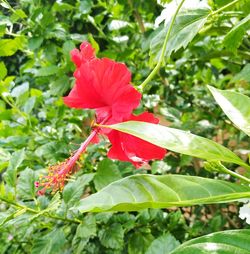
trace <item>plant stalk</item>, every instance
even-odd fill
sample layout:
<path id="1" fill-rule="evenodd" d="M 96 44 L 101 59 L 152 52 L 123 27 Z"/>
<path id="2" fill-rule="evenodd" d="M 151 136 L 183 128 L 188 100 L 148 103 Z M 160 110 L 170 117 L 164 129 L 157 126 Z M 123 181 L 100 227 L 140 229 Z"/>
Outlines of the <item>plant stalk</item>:
<path id="1" fill-rule="evenodd" d="M 139 88 L 142 92 L 145 87 L 152 79 L 157 73 L 161 66 L 164 58 L 167 45 L 173 26 L 174 23 L 176 19 L 177 15 L 185 0 L 182 0 L 178 7 L 177 8 L 174 15 L 172 19 L 168 30 L 162 47 L 160 58 L 157 64 L 149 75 L 140 86 Z"/>
<path id="2" fill-rule="evenodd" d="M 226 5 L 222 7 L 217 10 L 212 12 L 211 15 L 211 16 L 217 14 L 222 11 L 231 6 L 232 6 L 238 2 L 242 0 L 235 0 L 233 1 L 230 3 L 229 3 Z"/>
<path id="3" fill-rule="evenodd" d="M 25 206 L 20 204 L 13 201 L 11 201 L 2 197 L 0 197 L 0 200 L 13 206 L 24 209 L 27 211 L 31 213 L 37 214 L 41 214 L 41 216 L 42 216 L 53 219 L 60 220 L 67 222 L 80 224 L 81 222 L 80 220 L 76 219 L 70 219 L 61 217 L 56 215 L 52 215 L 47 213 L 40 213 L 42 212 Z"/>
<path id="4" fill-rule="evenodd" d="M 219 163 L 219 164 L 221 171 L 230 175 L 243 181 L 246 183 L 250 184 L 250 179 L 248 179 L 248 178 L 237 173 L 226 168 L 223 164 Z"/>

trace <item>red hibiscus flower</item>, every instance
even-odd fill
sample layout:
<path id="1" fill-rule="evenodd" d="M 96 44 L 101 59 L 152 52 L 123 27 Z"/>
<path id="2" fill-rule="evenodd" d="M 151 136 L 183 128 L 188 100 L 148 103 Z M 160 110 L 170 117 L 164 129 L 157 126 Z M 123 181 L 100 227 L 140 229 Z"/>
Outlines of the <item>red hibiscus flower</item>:
<path id="1" fill-rule="evenodd" d="M 96 120 L 98 124 L 112 124 L 131 120 L 148 122 L 157 124 L 159 121 L 154 115 L 146 112 L 138 116 L 131 115 L 132 111 L 138 106 L 142 95 L 130 84 L 131 78 L 131 74 L 125 65 L 106 58 L 99 59 L 95 57 L 93 48 L 89 43 L 83 42 L 80 47 L 80 51 L 75 48 L 71 53 L 72 60 L 76 66 L 76 70 L 74 73 L 76 80 L 75 85 L 67 97 L 64 97 L 64 103 L 70 107 L 76 108 L 93 109 L 96 111 Z M 137 168 L 152 159 L 162 159 L 166 153 L 165 149 L 159 147 L 135 137 L 113 130 L 96 127 L 92 132 L 88 138 L 84 141 L 76 152 L 72 154 L 70 158 L 56 165 L 49 167 L 49 175 L 41 177 L 40 181 L 35 183 L 36 187 L 39 188 L 38 194 L 43 195 L 47 189 L 54 191 L 61 190 L 64 186 L 71 174 L 77 170 L 75 164 L 90 142 L 98 142 L 97 136 L 100 131 L 109 137 L 112 146 L 107 157 L 124 161 L 131 161 Z"/>
<path id="2" fill-rule="evenodd" d="M 112 146 L 108 153 L 108 157 L 112 159 L 117 159 L 123 161 L 128 161 L 134 164 L 137 168 L 141 166 L 145 163 L 152 159 L 161 159 L 166 155 L 166 150 L 158 146 L 152 144 L 139 138 L 132 136 L 131 135 L 114 130 L 107 134 L 109 139 L 112 144 Z M 153 114 L 145 112 L 137 116 L 132 115 L 128 118 L 123 120 L 128 121 L 139 121 L 153 123 L 158 124 L 159 120 L 155 118 Z"/>
<path id="3" fill-rule="evenodd" d="M 64 103 L 70 107 L 76 108 L 95 109 L 97 118 L 97 123 L 101 123 L 105 120 L 106 124 L 121 122 L 124 117 L 128 117 L 131 113 L 139 104 L 142 95 L 130 84 L 131 78 L 131 74 L 126 65 L 111 60 L 106 58 L 99 59 L 94 56 L 94 50 L 89 43 L 85 42 L 80 47 L 81 51 L 75 50 L 71 51 L 72 61 L 76 64 L 77 68 L 74 74 L 76 80 L 75 85 L 67 97 L 64 97 Z"/>

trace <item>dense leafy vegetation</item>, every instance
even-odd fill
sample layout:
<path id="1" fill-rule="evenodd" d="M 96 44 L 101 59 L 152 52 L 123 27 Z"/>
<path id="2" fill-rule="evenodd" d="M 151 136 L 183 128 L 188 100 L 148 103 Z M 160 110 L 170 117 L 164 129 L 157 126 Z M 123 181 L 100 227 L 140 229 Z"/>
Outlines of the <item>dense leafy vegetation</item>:
<path id="1" fill-rule="evenodd" d="M 211 253 L 246 253 L 250 251 L 250 226 L 239 217 L 239 209 L 243 206 L 242 199 L 250 198 L 249 147 L 250 121 L 250 38 L 250 0 L 211 0 L 206 6 L 190 5 L 191 0 L 186 0 L 178 13 L 172 10 L 172 19 L 161 22 L 157 28 L 155 22 L 165 7 L 157 1 L 109 0 L 66 0 L 60 1 L 38 0 L 26 0 L 14 1 L 0 0 L 0 191 L 0 253 L 111 253 L 148 254 Z M 160 125 L 133 121 L 106 126 L 102 128 L 113 129 L 136 136 L 168 150 L 164 160 L 155 160 L 137 170 L 131 163 L 108 159 L 107 154 L 110 144 L 103 136 L 100 143 L 90 145 L 77 163 L 76 173 L 68 177 L 68 182 L 62 191 L 38 196 L 35 184 L 41 175 L 46 175 L 48 167 L 68 158 L 90 134 L 95 117 L 93 111 L 69 108 L 63 102 L 62 97 L 68 94 L 74 83 L 73 74 L 75 67 L 70 58 L 70 52 L 84 41 L 89 41 L 95 49 L 98 58 L 106 57 L 126 64 L 132 73 L 132 83 L 143 95 L 140 106 L 135 110 L 136 115 L 148 110 L 160 119 Z M 246 203 L 243 217 L 249 218 L 250 208 Z M 161 1 L 170 4 L 167 8 L 171 9 L 175 1 Z"/>

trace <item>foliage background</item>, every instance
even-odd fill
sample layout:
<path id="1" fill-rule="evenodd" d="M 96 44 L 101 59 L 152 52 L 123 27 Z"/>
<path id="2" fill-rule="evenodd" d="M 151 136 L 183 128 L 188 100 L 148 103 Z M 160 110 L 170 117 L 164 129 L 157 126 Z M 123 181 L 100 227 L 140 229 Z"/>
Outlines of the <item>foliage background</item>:
<path id="1" fill-rule="evenodd" d="M 146 210 L 128 213 L 106 213 L 82 215 L 70 209 L 82 196 L 86 196 L 99 190 L 111 182 L 129 175 L 140 173 L 164 174 L 174 173 L 230 180 L 227 175 L 211 173 L 204 170 L 202 160 L 169 152 L 164 161 L 151 162 L 151 167 L 135 170 L 131 164 L 106 159 L 106 153 L 109 143 L 104 140 L 98 145 L 90 146 L 87 151 L 81 158 L 77 177 L 70 180 L 61 195 L 37 197 L 34 182 L 41 174 L 46 174 L 46 167 L 64 160 L 89 135 L 93 112 L 69 109 L 63 103 L 61 97 L 68 93 L 74 82 L 73 76 L 74 66 L 70 60 L 69 52 L 84 40 L 90 41 L 95 48 L 99 57 L 108 57 L 118 61 L 125 62 L 133 74 L 133 84 L 138 87 L 150 72 L 152 65 L 152 55 L 157 48 L 152 48 L 151 39 L 159 32 L 154 30 L 154 21 L 164 7 L 153 1 L 112 0 L 107 2 L 103 0 L 51 1 L 47 0 L 19 0 L 6 2 L 1 0 L 0 13 L 0 89 L 1 93 L 0 106 L 0 162 L 1 196 L 9 195 L 11 202 L 1 198 L 0 209 L 0 253 L 164 253 L 164 242 L 169 241 L 174 245 L 205 234 L 226 229 L 250 228 L 238 218 L 238 204 L 207 205 L 184 208 Z M 246 135 L 235 129 L 215 103 L 205 85 L 209 84 L 221 89 L 232 88 L 249 96 L 250 71 L 249 34 L 246 27 L 234 37 L 226 36 L 236 23 L 249 14 L 250 2 L 243 0 L 223 14 L 211 17 L 203 28 L 186 49 L 182 48 L 173 53 L 168 61 L 146 88 L 141 105 L 136 113 L 146 110 L 153 112 L 160 118 L 161 124 L 178 128 L 212 139 L 230 148 L 245 160 L 249 148 Z M 212 9 L 217 9 L 231 1 L 208 1 Z"/>

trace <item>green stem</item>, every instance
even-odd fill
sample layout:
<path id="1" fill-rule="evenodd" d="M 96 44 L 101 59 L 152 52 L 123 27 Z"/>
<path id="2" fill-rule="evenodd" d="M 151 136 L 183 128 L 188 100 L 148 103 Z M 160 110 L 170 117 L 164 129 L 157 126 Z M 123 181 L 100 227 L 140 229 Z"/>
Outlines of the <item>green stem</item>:
<path id="1" fill-rule="evenodd" d="M 27 117 L 25 113 L 24 113 L 17 107 L 5 96 L 1 95 L 1 98 L 11 107 L 19 113 L 17 114 L 20 114 L 23 118 L 27 120 Z"/>
<path id="2" fill-rule="evenodd" d="M 219 164 L 221 170 L 226 173 L 245 182 L 250 184 L 250 179 L 248 179 L 248 178 L 237 173 L 228 169 L 223 165 L 220 163 L 219 162 L 220 166 Z"/>
<path id="3" fill-rule="evenodd" d="M 246 169 L 250 171 L 250 166 L 247 164 L 245 163 L 240 166 L 242 166 Z"/>
<path id="4" fill-rule="evenodd" d="M 138 24 L 139 28 L 141 32 L 141 33 L 145 33 L 145 27 L 142 19 L 140 14 L 137 9 L 136 10 L 133 6 L 133 4 L 132 0 L 128 0 L 128 4 L 129 4 L 131 9 L 132 9 L 134 17 Z"/>
<path id="5" fill-rule="evenodd" d="M 40 213 L 42 212 L 25 206 L 20 204 L 13 201 L 11 201 L 2 197 L 0 197 L 0 201 L 1 200 L 4 202 L 19 208 L 26 209 L 26 211 L 36 214 L 40 214 L 45 217 L 53 219 L 60 220 L 67 222 L 79 224 L 81 223 L 81 221 L 77 219 L 70 219 L 61 217 L 56 215 L 52 215 L 47 213 Z"/>
<path id="6" fill-rule="evenodd" d="M 160 68 L 164 58 L 167 45 L 173 26 L 174 23 L 176 19 L 177 15 L 185 0 L 182 0 L 178 7 L 177 8 L 175 13 L 172 19 L 168 30 L 163 44 L 161 54 L 159 60 L 157 64 L 149 75 L 144 81 L 139 88 L 142 92 L 145 87 L 152 79 L 157 73 Z"/>
<path id="7" fill-rule="evenodd" d="M 88 17 L 87 18 L 90 23 L 97 29 L 101 36 L 103 36 L 103 38 L 106 38 L 107 37 L 100 27 L 96 24 L 94 18 L 92 18 L 92 17 L 88 15 Z"/>
<path id="8" fill-rule="evenodd" d="M 231 6 L 240 1 L 242 0 L 235 0 L 231 2 L 215 11 L 214 11 L 210 14 L 211 16 L 217 14 L 227 8 Z"/>

